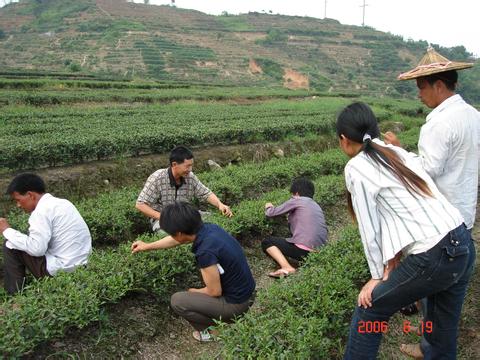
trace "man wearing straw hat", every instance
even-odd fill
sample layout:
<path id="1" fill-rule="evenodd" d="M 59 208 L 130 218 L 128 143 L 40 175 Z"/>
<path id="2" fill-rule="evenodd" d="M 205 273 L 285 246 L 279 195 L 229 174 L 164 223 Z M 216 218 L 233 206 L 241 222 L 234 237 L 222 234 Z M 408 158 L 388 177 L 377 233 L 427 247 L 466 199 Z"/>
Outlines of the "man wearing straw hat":
<path id="1" fill-rule="evenodd" d="M 450 61 L 437 52 L 430 46 L 426 54 L 415 68 L 398 76 L 398 80 L 405 80 L 416 79 L 420 99 L 425 105 L 433 110 L 426 116 L 426 123 L 422 126 L 418 143 L 419 158 L 425 170 L 432 178 L 443 195 L 461 212 L 467 228 L 471 232 L 474 222 L 477 202 L 479 158 L 480 124 L 480 113 L 474 108 L 466 103 L 455 91 L 458 78 L 457 70 L 469 68 L 474 64 Z M 421 345 L 402 345 L 401 350 L 411 356 L 418 358 L 429 358 L 432 354 L 432 346 L 423 337 Z M 385 142 L 400 146 L 397 136 L 391 132 L 387 132 L 384 137 Z M 432 326 L 441 326 L 440 321 Z M 430 309 L 423 309 L 424 313 Z"/>

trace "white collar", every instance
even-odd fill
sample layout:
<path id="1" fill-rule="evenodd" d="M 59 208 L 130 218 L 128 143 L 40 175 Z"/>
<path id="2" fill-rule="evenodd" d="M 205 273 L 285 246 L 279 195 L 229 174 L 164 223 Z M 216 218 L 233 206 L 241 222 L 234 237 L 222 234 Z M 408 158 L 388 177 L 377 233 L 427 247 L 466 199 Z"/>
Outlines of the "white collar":
<path id="1" fill-rule="evenodd" d="M 437 114 L 441 112 L 446 108 L 451 105 L 455 103 L 463 100 L 461 96 L 459 94 L 455 94 L 446 99 L 429 113 L 426 118 L 426 122 L 428 122 L 433 117 Z"/>
<path id="2" fill-rule="evenodd" d="M 44 193 L 38 202 L 35 209 L 46 201 L 48 201 L 48 199 L 54 197 L 49 193 Z"/>

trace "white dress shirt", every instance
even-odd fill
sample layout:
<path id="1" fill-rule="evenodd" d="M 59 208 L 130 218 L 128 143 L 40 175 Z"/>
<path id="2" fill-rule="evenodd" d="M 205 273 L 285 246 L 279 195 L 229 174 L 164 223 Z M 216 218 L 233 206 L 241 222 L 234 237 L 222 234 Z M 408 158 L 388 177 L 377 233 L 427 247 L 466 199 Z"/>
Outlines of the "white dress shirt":
<path id="1" fill-rule="evenodd" d="M 72 203 L 67 200 L 57 198 L 46 192 L 40 199 L 35 209 L 29 217 L 29 233 L 26 235 L 9 227 L 3 232 L 3 236 L 7 239 L 6 246 L 11 249 L 17 249 L 37 257 L 46 256 L 47 271 L 51 275 L 55 275 L 59 270 L 68 271 L 73 271 L 76 266 L 87 264 L 88 257 L 91 252 L 91 236 L 88 227 L 78 211 Z"/>
<path id="2" fill-rule="evenodd" d="M 424 180 L 428 185 L 434 197 L 423 196 L 409 192 L 400 180 L 384 167 L 376 163 L 362 151 L 348 162 L 345 168 L 346 186 L 351 195 L 353 208 L 356 216 L 365 254 L 373 280 L 383 278 L 384 265 L 400 251 L 407 255 L 423 252 L 428 250 L 437 244 L 448 232 L 462 224 L 463 218 L 457 209 L 451 205 L 439 191 L 432 180 L 422 168 L 419 157 L 400 148 L 385 144 L 377 139 L 373 139 L 376 144 L 394 149 L 403 160 L 404 164 Z"/>
<path id="3" fill-rule="evenodd" d="M 461 213 L 468 229 L 472 228 L 475 220 L 478 185 L 480 129 L 480 113 L 462 99 L 460 95 L 455 95 L 448 98 L 433 110 L 426 118 L 426 123 L 422 126 L 419 139 L 418 147 L 423 167 L 434 181 L 440 191 Z"/>

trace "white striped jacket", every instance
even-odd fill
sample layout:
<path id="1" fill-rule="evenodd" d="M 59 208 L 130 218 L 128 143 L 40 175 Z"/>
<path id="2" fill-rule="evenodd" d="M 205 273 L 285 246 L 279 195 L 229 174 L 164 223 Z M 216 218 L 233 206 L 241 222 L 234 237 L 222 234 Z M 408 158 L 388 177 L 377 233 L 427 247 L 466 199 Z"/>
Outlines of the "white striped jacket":
<path id="1" fill-rule="evenodd" d="M 352 197 L 353 208 L 356 216 L 367 261 L 373 279 L 382 279 L 385 264 L 400 251 L 407 255 L 423 252 L 435 246 L 448 232 L 462 224 L 464 220 L 458 210 L 448 202 L 422 167 L 419 157 L 398 147 L 388 145 L 377 139 L 373 139 L 376 144 L 389 147 L 395 150 L 403 160 L 405 165 L 426 181 L 434 197 L 428 197 L 409 192 L 399 179 L 384 167 L 375 162 L 362 151 L 350 160 L 345 167 L 345 174 L 346 186 Z"/>

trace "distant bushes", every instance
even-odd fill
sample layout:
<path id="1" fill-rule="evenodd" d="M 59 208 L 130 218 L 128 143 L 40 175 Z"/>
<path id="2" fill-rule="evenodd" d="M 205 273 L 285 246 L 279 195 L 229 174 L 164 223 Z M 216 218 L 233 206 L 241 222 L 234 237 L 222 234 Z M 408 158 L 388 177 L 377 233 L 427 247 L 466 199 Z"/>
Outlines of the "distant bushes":
<path id="1" fill-rule="evenodd" d="M 272 28 L 267 31 L 267 34 L 265 38 L 256 40 L 255 43 L 261 45 L 272 45 L 278 43 L 286 42 L 287 38 L 288 40 L 288 34 L 283 31 L 278 29 Z"/>
<path id="2" fill-rule="evenodd" d="M 266 58 L 254 58 L 255 62 L 262 68 L 263 73 L 269 76 L 270 76 L 276 80 L 283 80 L 284 70 L 282 66 L 276 62 L 270 59 Z"/>
<path id="3" fill-rule="evenodd" d="M 338 37 L 340 34 L 340 32 L 334 31 L 317 30 L 288 28 L 287 30 L 288 34 L 305 36 L 322 37 Z"/>
<path id="4" fill-rule="evenodd" d="M 304 108 L 295 110 L 295 106 L 282 108 L 281 102 L 236 107 L 220 103 L 201 106 L 189 104 L 148 107 L 129 107 L 95 108 L 88 110 L 64 107 L 51 111 L 40 110 L 22 114 L 15 111 L 9 114 L 5 113 L 1 121 L 3 131 L 0 135 L 0 167 L 16 169 L 79 163 L 86 161 L 106 159 L 118 156 L 136 156 L 140 154 L 159 153 L 168 151 L 180 142 L 188 146 L 214 144 L 248 143 L 263 140 L 275 141 L 291 134 L 299 135 L 312 132 L 329 132 L 332 126 L 332 114 L 345 100 L 332 98 L 322 104 L 310 102 L 299 104 Z M 113 101 L 119 101 L 126 96 L 128 102 L 171 100 L 187 95 L 185 89 L 179 89 L 178 93 L 174 90 L 136 97 L 124 93 L 118 94 L 118 98 L 113 97 Z M 34 105 L 57 104 L 64 102 L 64 98 L 70 96 L 69 92 L 61 91 L 55 96 L 41 93 L 22 93 L 24 102 Z M 216 89 L 212 92 L 192 89 L 191 94 L 197 99 L 231 98 L 227 91 Z M 78 99 L 83 102 L 101 100 L 94 92 L 89 92 Z M 22 126 L 19 132 L 18 119 L 23 119 Z M 290 95 L 286 90 L 282 90 L 280 94 Z M 12 94 L 8 93 L 8 101 L 12 101 Z M 247 95 L 255 97 L 254 93 L 248 91 Z M 291 95 L 300 96 L 301 92 Z M 46 136 L 38 136 L 41 132 Z"/>

